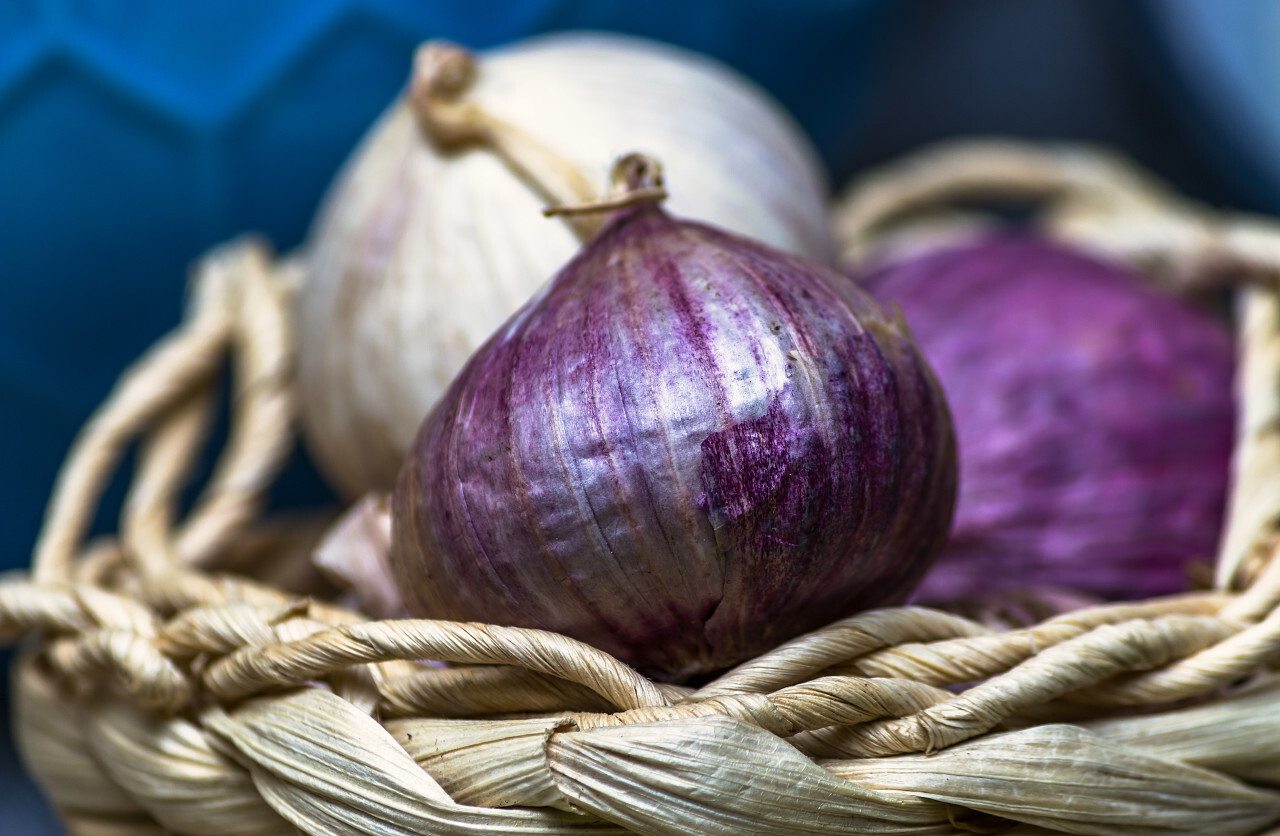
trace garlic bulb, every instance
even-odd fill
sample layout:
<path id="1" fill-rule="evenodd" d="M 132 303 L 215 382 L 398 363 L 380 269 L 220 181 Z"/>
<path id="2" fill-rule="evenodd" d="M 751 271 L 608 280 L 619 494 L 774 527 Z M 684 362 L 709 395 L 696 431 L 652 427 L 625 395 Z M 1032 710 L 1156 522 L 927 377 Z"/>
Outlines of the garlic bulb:
<path id="1" fill-rule="evenodd" d="M 350 497 L 390 486 L 422 420 L 474 349 L 573 256 L 599 219 L 543 217 L 546 204 L 590 201 L 600 196 L 613 158 L 636 147 L 661 157 L 675 187 L 669 201 L 673 213 L 711 223 L 818 261 L 831 260 L 824 178 L 812 148 L 779 106 L 746 80 L 708 59 L 669 46 L 617 35 L 581 33 L 547 36 L 475 56 L 449 44 L 429 43 L 420 49 L 409 90 L 376 124 L 332 187 L 311 232 L 308 277 L 299 297 L 299 368 L 303 425 L 309 448 L 330 481 Z"/>
<path id="2" fill-rule="evenodd" d="M 664 195 L 654 161 L 633 154 L 618 162 L 616 207 L 597 236 L 475 353 L 425 422 L 406 461 L 393 497 L 390 569 L 410 614 L 550 629 L 598 646 L 652 676 L 675 680 L 724 668 L 855 611 L 901 602 L 923 576 L 945 541 L 956 497 L 955 443 L 942 392 L 903 325 L 833 270 L 705 225 L 673 218 L 655 204 Z"/>
<path id="3" fill-rule="evenodd" d="M 946 391 L 954 417 L 960 453 L 959 501 L 949 543 L 916 596 L 926 604 L 1039 588 L 1129 600 L 1186 591 L 1193 562 L 1213 555 L 1219 541 L 1229 480 L 1235 412 L 1232 396 L 1233 346 L 1227 325 L 1209 313 L 1154 289 L 1131 269 L 1034 235 L 986 233 L 901 255 L 873 268 L 854 271 L 861 285 L 884 304 L 898 305 Z"/>

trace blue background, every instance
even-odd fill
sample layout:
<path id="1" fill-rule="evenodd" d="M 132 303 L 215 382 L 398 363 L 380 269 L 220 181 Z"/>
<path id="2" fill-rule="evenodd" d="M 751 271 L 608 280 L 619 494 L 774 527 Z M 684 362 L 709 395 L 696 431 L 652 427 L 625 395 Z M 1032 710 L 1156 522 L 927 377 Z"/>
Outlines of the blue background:
<path id="1" fill-rule="evenodd" d="M 126 365 L 179 319 L 187 264 L 205 248 L 245 230 L 258 230 L 283 250 L 300 243 L 318 196 L 351 146 L 402 85 L 413 46 L 427 37 L 447 37 L 478 48 L 540 31 L 576 27 L 617 29 L 667 40 L 719 56 L 771 90 L 811 133 L 836 181 L 930 140 L 972 132 L 1079 138 L 1118 145 L 1196 197 L 1243 208 L 1278 210 L 1280 113 L 1268 77 L 1280 78 L 1276 50 L 1256 46 L 1264 3 L 1245 0 L 1130 2 L 1123 0 L 967 0 L 701 0 L 495 0 L 449 3 L 396 0 L 2 0 L 0 9 L 0 365 L 0 567 L 25 566 L 53 480 L 72 436 Z M 0 806 L 5 833 L 57 833 L 6 744 L 0 745 Z M 275 492 L 278 505 L 312 505 L 332 501 L 301 456 Z M 98 526 L 113 521 L 123 485 L 109 493 Z"/>

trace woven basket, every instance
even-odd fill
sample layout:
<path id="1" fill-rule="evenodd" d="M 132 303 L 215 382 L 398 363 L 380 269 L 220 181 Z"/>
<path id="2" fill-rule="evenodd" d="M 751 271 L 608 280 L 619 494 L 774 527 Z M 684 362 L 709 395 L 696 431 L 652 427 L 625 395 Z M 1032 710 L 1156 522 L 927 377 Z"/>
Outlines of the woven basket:
<path id="1" fill-rule="evenodd" d="M 315 526 L 259 521 L 264 494 L 293 442 L 289 308 L 299 270 L 253 241 L 239 241 L 208 256 L 197 268 L 186 322 L 131 368 L 76 442 L 55 490 L 31 571 L 0 582 L 0 630 L 7 639 L 29 638 L 14 675 L 21 754 L 72 832 L 86 834 L 740 834 L 968 833 L 1255 834 L 1280 823 L 1280 586 L 1280 560 L 1272 560 L 1280 517 L 1280 236 L 1266 221 L 1218 215 L 1178 199 L 1122 162 L 1090 150 L 984 142 L 934 148 L 857 183 L 837 213 L 847 258 L 858 258 L 905 218 L 972 196 L 1035 202 L 1046 230 L 1136 262 L 1155 279 L 1185 294 L 1239 280 L 1241 422 L 1230 511 L 1213 591 L 1081 609 L 1007 631 L 958 614 L 909 606 L 860 614 L 788 643 L 697 690 L 652 683 L 599 650 L 537 630 L 423 620 L 376 621 L 306 594 Z M 218 465 L 193 509 L 179 519 L 178 498 L 201 448 L 228 357 L 232 366 L 232 428 Z M 117 537 L 82 543 L 100 492 L 133 442 L 139 453 Z"/>

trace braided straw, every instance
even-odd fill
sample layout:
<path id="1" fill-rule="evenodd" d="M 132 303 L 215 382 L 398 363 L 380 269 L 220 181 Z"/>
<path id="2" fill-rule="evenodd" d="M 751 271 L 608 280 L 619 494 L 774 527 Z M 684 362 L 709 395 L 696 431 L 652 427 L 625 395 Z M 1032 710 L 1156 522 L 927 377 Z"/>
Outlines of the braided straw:
<path id="1" fill-rule="evenodd" d="M 866 258 L 904 223 L 960 200 L 1016 200 L 1036 204 L 1045 230 L 1137 263 L 1178 293 L 1239 282 L 1241 415 L 1231 502 L 1214 591 L 1079 609 L 1005 631 L 959 615 L 912 606 L 867 612 L 799 637 L 695 690 L 650 682 L 613 658 L 577 641 L 538 630 L 423 620 L 378 620 L 232 570 L 256 570 L 262 554 L 283 554 L 312 535 L 285 536 L 260 524 L 261 500 L 293 442 L 290 307 L 298 273 L 252 240 L 234 241 L 197 265 L 186 321 L 133 366 L 79 437 L 57 483 L 31 572 L 0 580 L 0 637 L 36 636 L 15 670 L 20 751 L 72 833 L 90 834 L 685 834 L 959 834 L 1254 834 L 1280 825 L 1280 562 L 1273 559 L 1280 522 L 1280 296 L 1280 233 L 1266 221 L 1219 215 L 1180 199 L 1120 159 L 1086 148 L 974 141 L 929 150 L 867 177 L 841 203 L 836 217 L 848 259 Z M 183 517 L 178 500 L 202 448 L 230 356 L 232 433 L 196 506 Z M 97 499 L 128 445 L 140 451 L 116 540 L 82 543 Z"/>

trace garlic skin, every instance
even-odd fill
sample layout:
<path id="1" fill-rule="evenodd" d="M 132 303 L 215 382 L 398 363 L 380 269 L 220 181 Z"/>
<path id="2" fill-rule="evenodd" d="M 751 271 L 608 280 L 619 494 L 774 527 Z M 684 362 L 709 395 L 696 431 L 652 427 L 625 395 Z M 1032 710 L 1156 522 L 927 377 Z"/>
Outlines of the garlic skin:
<path id="1" fill-rule="evenodd" d="M 854 273 L 860 285 L 884 304 L 899 306 L 948 395 L 958 438 L 960 461 L 959 498 L 949 543 L 914 599 L 924 604 L 967 598 L 987 599 L 1032 588 L 1056 588 L 1113 600 L 1132 600 L 1187 591 L 1194 563 L 1214 555 L 1222 529 L 1236 421 L 1232 390 L 1234 348 L 1227 324 L 1205 311 L 1150 286 L 1131 268 L 1032 234 L 993 233 L 939 246 Z"/>
<path id="2" fill-rule="evenodd" d="M 330 482 L 349 498 L 389 488 L 421 422 L 474 349 L 575 254 L 583 240 L 569 221 L 542 217 L 541 208 L 564 197 L 591 198 L 532 178 L 484 140 L 444 151 L 425 133 L 408 95 L 394 104 L 369 133 L 331 188 L 310 234 L 307 279 L 298 297 L 300 414 L 308 448 Z M 833 252 L 826 212 L 826 178 L 811 146 L 781 108 L 750 82 L 711 60 L 673 47 L 630 37 L 591 32 L 548 35 L 481 54 L 462 99 L 527 136 L 578 172 L 578 182 L 602 184 L 618 153 L 638 148 L 661 158 L 675 187 L 669 199 L 670 210 L 820 261 L 830 262 Z"/>
<path id="3" fill-rule="evenodd" d="M 405 616 L 402 596 L 394 580 L 389 564 L 391 529 L 389 498 L 379 494 L 369 494 L 346 511 L 328 531 L 313 553 L 312 564 L 340 587 L 349 590 L 348 597 L 356 607 L 366 614 L 382 619 L 401 618 Z"/>
<path id="4" fill-rule="evenodd" d="M 901 602 L 919 581 L 946 539 L 955 497 L 956 461 L 949 414 L 937 383 L 902 325 L 836 272 L 705 225 L 675 220 L 653 204 L 624 209 L 532 300 L 476 352 L 424 423 L 393 494 L 391 567 L 408 610 L 416 616 L 534 627 L 560 632 L 602 648 L 649 675 L 674 680 L 722 669 L 855 611 Z"/>

